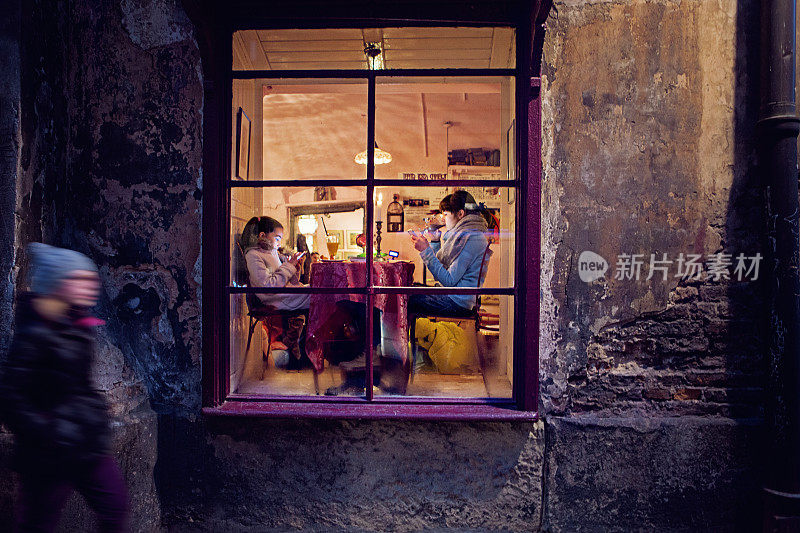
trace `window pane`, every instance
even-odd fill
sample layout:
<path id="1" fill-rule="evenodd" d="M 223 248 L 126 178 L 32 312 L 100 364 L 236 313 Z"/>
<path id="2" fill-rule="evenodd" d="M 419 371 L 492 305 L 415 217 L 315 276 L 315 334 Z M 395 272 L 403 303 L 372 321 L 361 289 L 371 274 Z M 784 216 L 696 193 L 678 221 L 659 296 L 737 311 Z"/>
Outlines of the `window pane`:
<path id="1" fill-rule="evenodd" d="M 514 83 L 512 77 L 413 77 L 382 77 L 377 79 L 376 92 L 376 142 L 381 150 L 391 154 L 391 160 L 383 164 L 376 164 L 375 178 L 419 180 L 438 179 L 514 179 L 509 167 L 508 153 L 513 150 L 512 126 L 514 122 Z"/>
<path id="2" fill-rule="evenodd" d="M 382 333 L 381 351 L 382 357 L 376 359 L 375 375 L 380 380 L 376 395 L 401 395 L 404 387 L 406 396 L 469 398 L 476 397 L 511 398 L 513 372 L 513 296 L 484 295 L 480 297 L 479 318 L 459 310 L 443 295 L 415 295 L 407 297 L 387 295 L 388 299 L 409 298 L 408 319 L 382 311 L 381 329 Z M 411 338 L 408 354 L 398 353 L 395 347 L 397 338 Z M 414 325 L 414 335 L 404 330 Z M 408 369 L 414 367 L 407 379 Z"/>
<path id="3" fill-rule="evenodd" d="M 365 253 L 358 244 L 367 242 L 357 238 L 365 232 L 365 187 L 317 187 L 311 185 L 303 187 L 231 187 L 231 223 L 230 230 L 231 256 L 230 285 L 243 287 L 249 283 L 251 274 L 248 270 L 247 255 L 250 248 L 257 249 L 254 253 L 264 264 L 271 262 L 263 282 L 290 284 L 295 283 L 311 284 L 311 264 L 320 260 L 343 259 Z M 296 276 L 286 279 L 275 277 L 275 270 L 294 253 L 308 249 L 308 253 L 298 264 L 300 268 Z M 260 231 L 277 227 L 275 223 L 280 224 L 280 240 L 259 244 L 257 238 Z M 365 275 L 342 282 L 342 287 L 364 287 Z M 271 249 L 277 244 L 277 256 L 270 260 Z M 252 217 L 269 217 L 258 224 Z"/>
<path id="4" fill-rule="evenodd" d="M 230 391 L 235 394 L 302 396 L 320 394 L 343 396 L 364 396 L 364 366 L 366 315 L 363 295 L 331 294 L 289 294 L 251 295 L 237 294 L 231 296 L 230 309 L 231 324 L 230 335 Z"/>
<path id="5" fill-rule="evenodd" d="M 235 32 L 233 38 L 233 70 L 249 70 L 420 69 L 443 68 L 515 68 L 515 31 L 510 27 L 426 27 L 421 28 L 307 29 L 247 30 Z"/>
<path id="6" fill-rule="evenodd" d="M 516 196 L 513 188 L 491 187 L 382 187 L 376 187 L 375 217 L 381 224 L 380 252 L 396 259 L 414 263 L 412 282 L 433 285 L 467 287 L 514 287 L 514 275 L 516 215 Z M 418 252 L 409 231 L 421 232 L 425 229 L 440 227 L 437 233 L 426 233 L 426 240 L 430 241 L 430 252 Z M 443 199 L 450 206 L 462 199 L 467 200 L 464 218 L 458 221 L 446 213 L 440 212 Z M 397 276 L 376 277 L 376 285 L 396 285 L 401 281 Z M 448 216 L 453 229 L 448 231 L 445 223 Z"/>
<path id="7" fill-rule="evenodd" d="M 357 79 L 341 80 L 333 79 L 259 79 L 255 80 L 233 80 L 232 135 L 232 177 L 236 179 L 267 180 L 366 179 L 366 166 L 355 162 L 356 155 L 365 150 L 367 134 L 367 81 Z"/>

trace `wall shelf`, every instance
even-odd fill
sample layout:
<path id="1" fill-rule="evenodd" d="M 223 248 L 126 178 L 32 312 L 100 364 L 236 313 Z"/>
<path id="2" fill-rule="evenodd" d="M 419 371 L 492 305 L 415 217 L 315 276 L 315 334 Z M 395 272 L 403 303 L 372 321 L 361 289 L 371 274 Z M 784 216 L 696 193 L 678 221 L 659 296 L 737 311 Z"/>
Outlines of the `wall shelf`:
<path id="1" fill-rule="evenodd" d="M 447 171 L 448 179 L 501 179 L 501 167 L 497 166 L 460 165 L 449 165 Z"/>

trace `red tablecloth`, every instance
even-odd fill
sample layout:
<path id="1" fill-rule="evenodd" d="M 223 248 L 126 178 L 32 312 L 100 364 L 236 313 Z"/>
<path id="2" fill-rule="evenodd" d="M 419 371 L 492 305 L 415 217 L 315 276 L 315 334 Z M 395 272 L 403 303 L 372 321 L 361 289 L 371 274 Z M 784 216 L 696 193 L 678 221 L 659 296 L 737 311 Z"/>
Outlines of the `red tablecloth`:
<path id="1" fill-rule="evenodd" d="M 377 294 L 375 298 L 375 306 L 382 311 L 381 346 L 383 355 L 405 361 L 408 353 L 408 318 L 407 311 L 408 295 L 399 295 Z M 356 302 L 366 302 L 366 296 L 357 294 L 311 294 L 309 321 L 307 329 L 307 340 L 315 342 L 307 342 L 308 356 L 319 372 L 323 369 L 323 358 L 320 329 L 325 322 L 336 310 L 336 302 L 346 299 Z M 312 265 L 310 283 L 311 287 L 348 288 L 364 287 L 366 283 L 366 262 L 320 262 Z M 373 262 L 373 284 L 383 286 L 411 286 L 413 279 L 414 263 L 405 261 Z"/>

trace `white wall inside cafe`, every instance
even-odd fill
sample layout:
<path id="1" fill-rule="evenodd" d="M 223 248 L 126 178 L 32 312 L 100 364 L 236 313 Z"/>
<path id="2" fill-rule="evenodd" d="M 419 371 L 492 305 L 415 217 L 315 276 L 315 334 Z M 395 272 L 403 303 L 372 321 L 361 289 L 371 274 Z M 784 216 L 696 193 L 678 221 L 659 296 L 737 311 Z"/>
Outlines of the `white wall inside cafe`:
<path id="1" fill-rule="evenodd" d="M 264 339 L 261 327 L 255 329 L 249 354 L 245 353 L 249 321 L 244 296 L 238 295 L 230 298 L 230 318 L 231 322 L 230 343 L 230 391 L 236 391 L 241 381 L 253 372 L 252 367 L 260 362 L 261 347 Z M 251 140 L 254 144 L 249 151 L 249 179 L 261 179 L 261 151 L 255 147 L 261 147 L 262 132 L 261 127 L 261 114 L 263 108 L 259 94 L 260 86 L 253 80 L 234 80 L 231 114 L 232 133 L 231 176 L 236 176 L 236 135 L 238 109 L 242 108 L 251 121 Z M 231 265 L 234 264 L 233 255 L 239 253 L 235 243 L 245 224 L 251 217 L 260 215 L 260 207 L 263 202 L 261 188 L 233 188 L 231 196 L 230 252 L 232 256 Z"/>

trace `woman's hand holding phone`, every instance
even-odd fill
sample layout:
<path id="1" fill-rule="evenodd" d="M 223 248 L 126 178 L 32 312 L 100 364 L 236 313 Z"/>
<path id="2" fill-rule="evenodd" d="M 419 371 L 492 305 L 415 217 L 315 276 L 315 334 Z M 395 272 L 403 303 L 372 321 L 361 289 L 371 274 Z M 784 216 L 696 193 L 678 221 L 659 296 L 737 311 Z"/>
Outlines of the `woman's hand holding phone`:
<path id="1" fill-rule="evenodd" d="M 306 254 L 305 250 L 304 252 L 298 252 L 293 254 L 288 261 L 290 263 L 295 266 L 297 266 L 301 258 L 302 259 Z"/>
<path id="2" fill-rule="evenodd" d="M 429 247 L 429 243 L 425 236 L 421 233 L 415 230 L 409 230 L 408 232 L 410 235 L 414 244 L 415 249 L 421 252 Z"/>

